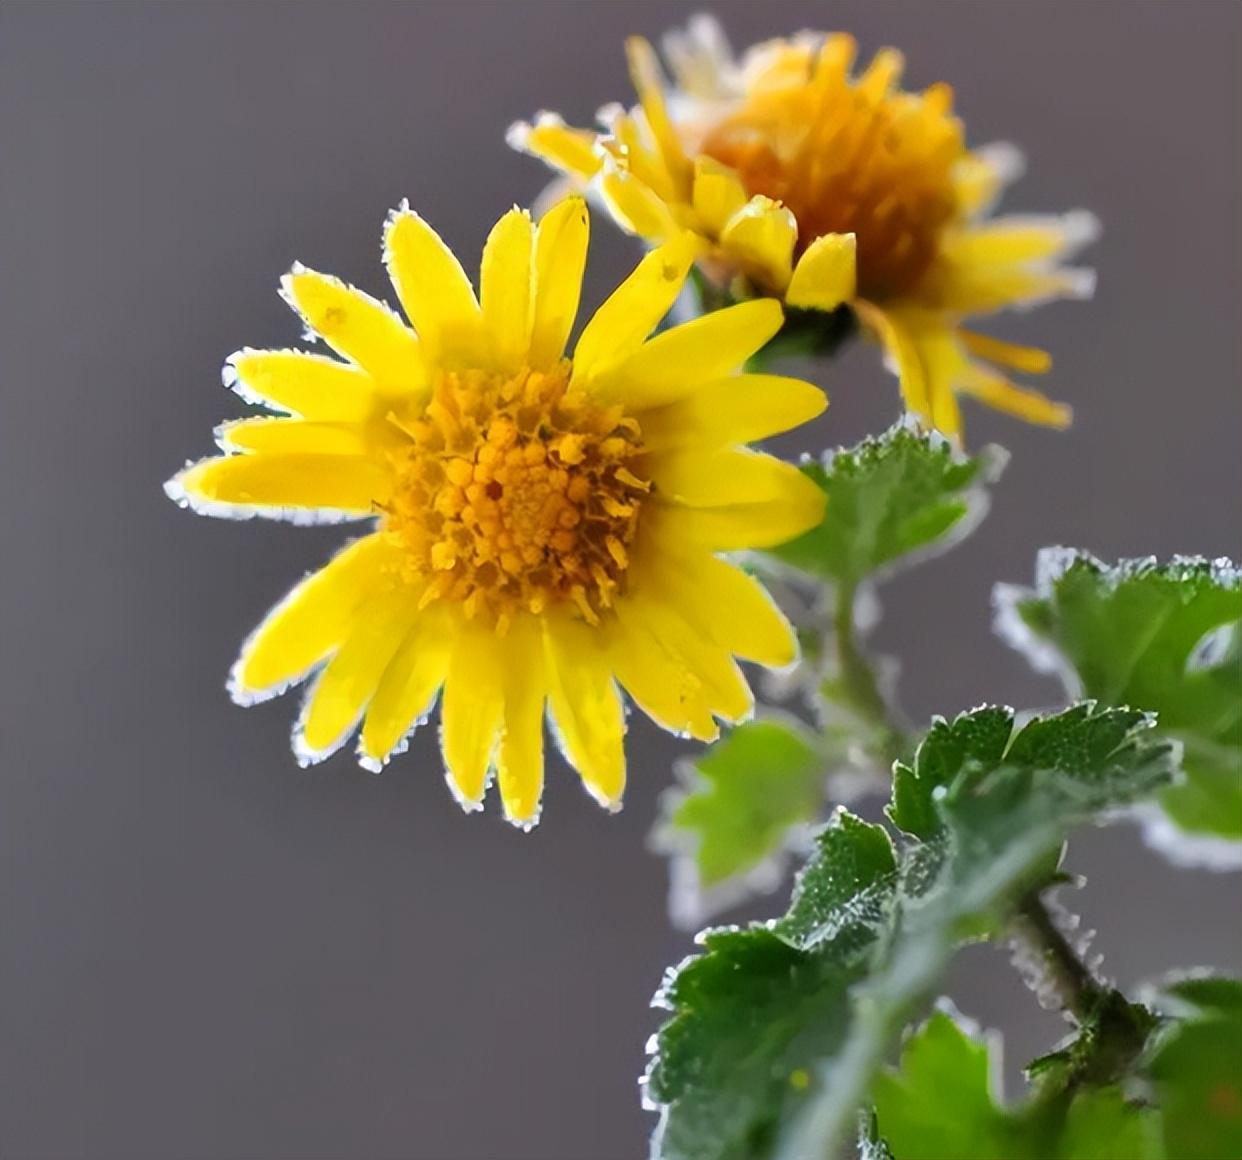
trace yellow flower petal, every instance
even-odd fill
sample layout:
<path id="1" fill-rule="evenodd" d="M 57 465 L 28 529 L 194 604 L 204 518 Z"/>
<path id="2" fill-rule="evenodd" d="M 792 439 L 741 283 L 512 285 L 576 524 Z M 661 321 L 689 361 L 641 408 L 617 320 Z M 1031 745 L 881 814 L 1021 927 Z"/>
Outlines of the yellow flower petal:
<path id="1" fill-rule="evenodd" d="M 1002 376 L 975 366 L 971 368 L 960 384 L 959 389 L 992 408 L 1032 423 L 1057 429 L 1066 429 L 1072 423 L 1072 410 L 1067 405 L 1053 401 L 1039 391 L 1018 386 Z"/>
<path id="2" fill-rule="evenodd" d="M 246 401 L 279 409 L 310 419 L 344 422 L 363 422 L 371 412 L 375 398 L 374 384 L 368 375 L 357 368 L 320 355 L 294 350 L 265 351 L 246 348 L 231 356 L 226 363 L 223 381 Z"/>
<path id="3" fill-rule="evenodd" d="M 610 657 L 617 679 L 640 708 L 663 728 L 708 742 L 716 739 L 720 733 L 708 706 L 702 678 L 677 657 L 655 636 L 651 626 L 643 622 L 641 616 L 627 617 L 623 607 L 619 608 L 617 622 L 609 626 Z"/>
<path id="4" fill-rule="evenodd" d="M 282 280 L 282 293 L 311 329 L 334 349 L 364 368 L 386 389 L 399 392 L 418 392 L 426 385 L 426 367 L 420 346 L 413 332 L 383 303 L 333 277 L 296 266 Z"/>
<path id="5" fill-rule="evenodd" d="M 600 634 L 580 622 L 566 618 L 555 618 L 548 621 L 545 634 L 545 651 L 552 718 L 567 758 L 581 776 L 587 789 L 605 808 L 618 808 L 624 790 L 626 769 L 623 741 L 625 729 L 623 709 Z"/>
<path id="6" fill-rule="evenodd" d="M 427 715 L 445 678 L 453 636 L 454 622 L 442 605 L 433 604 L 417 614 L 409 631 L 383 674 L 366 714 L 359 745 L 360 760 L 368 768 L 378 771 L 411 730 Z"/>
<path id="7" fill-rule="evenodd" d="M 262 417 L 225 423 L 219 429 L 219 442 L 227 450 L 280 455 L 295 453 L 359 456 L 366 454 L 370 447 L 359 424 L 309 421 L 299 419 Z"/>
<path id="8" fill-rule="evenodd" d="M 503 719 L 497 756 L 497 779 L 506 819 L 518 825 L 530 827 L 537 821 L 544 779 L 543 726 L 546 681 L 538 629 L 532 618 L 523 616 L 514 622 L 508 633 L 497 642 L 504 707 Z"/>
<path id="9" fill-rule="evenodd" d="M 785 543 L 814 526 L 822 519 L 825 505 L 823 492 L 817 497 L 811 496 L 792 504 L 784 500 L 719 506 L 706 508 L 669 508 L 666 513 L 675 517 L 677 532 L 687 545 L 701 546 L 713 551 L 736 551 L 773 547 Z M 652 504 L 650 512 L 644 512 L 644 519 L 655 519 L 659 505 Z"/>
<path id="10" fill-rule="evenodd" d="M 814 64 L 814 81 L 827 95 L 838 94 L 845 89 L 857 52 L 857 43 L 854 37 L 844 33 L 832 33 L 825 37 Z"/>
<path id="11" fill-rule="evenodd" d="M 753 46 L 746 54 L 742 67 L 743 78 L 748 92 L 764 95 L 806 84 L 816 64 L 817 44 L 809 37 L 799 36 L 789 40 L 773 40 Z M 828 37 L 828 43 L 832 42 L 835 37 Z"/>
<path id="12" fill-rule="evenodd" d="M 305 523 L 326 522 L 374 516 L 392 491 L 389 467 L 369 457 L 299 453 L 273 455 L 234 455 L 205 459 L 184 469 L 165 488 L 173 499 L 203 514 L 240 518 L 254 515 Z"/>
<path id="13" fill-rule="evenodd" d="M 480 809 L 504 713 L 504 697 L 500 682 L 500 660 L 495 632 L 477 625 L 463 623 L 450 658 L 443 696 L 441 744 L 450 788 L 464 810 Z"/>
<path id="14" fill-rule="evenodd" d="M 556 114 L 544 112 L 537 116 L 534 125 L 519 121 L 511 126 L 506 136 L 507 143 L 514 148 L 540 158 L 554 167 L 584 180 L 590 179 L 599 170 L 602 160 L 596 150 L 596 135 L 593 131 L 571 128 Z"/>
<path id="15" fill-rule="evenodd" d="M 799 508 L 823 508 L 824 493 L 795 466 L 765 454 L 739 449 L 711 450 L 693 448 L 653 454 L 650 458 L 651 476 L 657 497 L 694 507 L 712 507 L 785 501 Z"/>
<path id="16" fill-rule="evenodd" d="M 972 218 L 987 212 L 995 202 L 1006 185 L 1020 176 L 1025 164 L 1020 150 L 1008 143 L 996 142 L 968 153 L 956 165 L 953 177 L 957 203 L 960 211 L 965 217 Z"/>
<path id="17" fill-rule="evenodd" d="M 380 683 L 386 668 L 409 630 L 416 615 L 416 597 L 409 588 L 402 586 L 387 591 L 361 608 L 351 631 L 311 688 L 295 736 L 295 750 L 302 765 L 324 760 L 339 747 L 353 730 Z"/>
<path id="18" fill-rule="evenodd" d="M 1025 308 L 1060 298 L 1073 299 L 1090 299 L 1095 292 L 1096 276 L 1094 269 L 1078 267 L 1060 267 L 1044 275 L 1030 274 L 1024 279 L 1015 279 L 1008 283 L 1004 280 L 997 280 L 980 289 L 981 311 L 1009 307 Z"/>
<path id="19" fill-rule="evenodd" d="M 389 216 L 384 235 L 384 261 L 403 308 L 424 346 L 429 361 L 434 362 L 445 356 L 464 354 L 478 341 L 481 313 L 473 288 L 460 263 L 435 231 L 418 215 L 404 205 Z"/>
<path id="20" fill-rule="evenodd" d="M 640 110 L 635 114 L 617 105 L 609 105 L 597 114 L 606 127 L 607 135 L 597 142 L 597 147 L 606 158 L 601 171 L 614 168 L 632 176 L 668 206 L 683 202 L 682 191 L 684 183 L 680 175 L 676 176 L 669 170 L 659 149 L 654 146 L 644 116 Z M 655 207 L 656 213 L 661 213 L 659 207 Z"/>
<path id="21" fill-rule="evenodd" d="M 729 258 L 741 266 L 743 270 L 762 285 L 778 293 L 783 292 L 790 281 L 794 246 L 797 239 L 797 224 L 793 214 L 785 207 L 771 198 L 756 196 L 729 219 L 721 233 L 720 241 Z"/>
<path id="22" fill-rule="evenodd" d="M 787 304 L 794 307 L 830 311 L 851 300 L 856 293 L 856 235 L 850 234 L 826 234 L 815 239 L 799 259 L 785 294 Z"/>
<path id="23" fill-rule="evenodd" d="M 649 42 L 640 37 L 629 37 L 625 44 L 631 79 L 643 110 L 650 131 L 658 147 L 666 168 L 675 179 L 685 183 L 689 178 L 690 166 L 666 107 L 663 92 L 663 80 L 658 60 Z"/>
<path id="24" fill-rule="evenodd" d="M 699 156 L 694 163 L 692 206 L 706 233 L 718 237 L 728 221 L 746 205 L 748 198 L 745 188 L 733 170 L 709 157 Z"/>
<path id="25" fill-rule="evenodd" d="M 735 661 L 727 650 L 700 635 L 687 621 L 682 612 L 650 585 L 644 585 L 639 574 L 630 595 L 618 607 L 618 618 L 624 628 L 631 629 L 641 622 L 659 643 L 673 671 L 683 673 L 679 685 L 701 688 L 703 701 L 710 712 L 726 722 L 735 723 L 748 717 L 753 710 L 753 696 Z"/>
<path id="26" fill-rule="evenodd" d="M 947 251 L 942 260 L 934 266 L 919 289 L 918 302 L 957 315 L 990 313 L 1007 307 L 1027 306 L 1059 298 L 1089 298 L 1094 291 L 1095 277 L 1091 270 L 1079 268 L 963 263 L 950 259 Z"/>
<path id="27" fill-rule="evenodd" d="M 671 308 L 681 290 L 696 255 L 697 243 L 687 235 L 682 235 L 648 253 L 632 273 L 602 305 L 584 328 L 575 349 L 573 371 L 575 385 L 588 383 L 609 368 L 623 361 L 638 348 Z"/>
<path id="28" fill-rule="evenodd" d="M 642 414 L 644 445 L 650 453 L 683 447 L 696 447 L 702 450 L 757 441 L 796 427 L 822 413 L 827 405 L 827 399 L 817 387 L 797 379 L 768 374 L 741 374 L 702 385 L 678 401 Z"/>
<path id="29" fill-rule="evenodd" d="M 360 605 L 383 584 L 396 563 L 390 538 L 382 534 L 373 534 L 350 543 L 325 566 L 302 581 L 267 616 L 245 644 L 230 676 L 229 692 L 238 703 L 249 704 L 275 696 L 302 677 L 341 643 L 353 623 Z"/>
<path id="30" fill-rule="evenodd" d="M 925 371 L 913 342 L 906 330 L 895 325 L 891 315 L 865 300 L 856 300 L 852 306 L 860 320 L 883 346 L 899 378 L 902 395 L 909 412 L 930 419 L 931 407 Z"/>
<path id="31" fill-rule="evenodd" d="M 596 385 L 601 395 L 622 400 L 635 411 L 663 406 L 687 395 L 699 385 L 721 378 L 738 369 L 779 331 L 784 317 L 779 301 L 762 297 L 716 311 L 665 331 L 641 346 Z"/>
<path id="32" fill-rule="evenodd" d="M 1061 215 L 1038 215 L 1001 217 L 954 232 L 945 239 L 945 252 L 950 261 L 959 264 L 1009 265 L 1042 262 L 1061 257 L 1087 244 L 1098 235 L 1098 223 L 1093 215 L 1085 211 L 1077 211 Z"/>
<path id="33" fill-rule="evenodd" d="M 690 18 L 684 32 L 677 29 L 670 30 L 663 39 L 664 53 L 678 85 L 682 91 L 695 97 L 709 100 L 730 96 L 725 79 L 735 66 L 731 49 L 718 21 L 710 15 L 700 14 Z"/>
<path id="34" fill-rule="evenodd" d="M 1031 373 L 1041 373 L 1049 368 L 1050 360 L 1044 351 L 1005 342 L 958 328 L 947 315 L 914 310 L 890 310 L 883 313 L 866 303 L 859 313 L 888 349 L 900 374 L 902 391 L 910 410 L 925 423 L 952 437 L 960 437 L 961 421 L 956 393 L 969 393 L 994 408 L 1042 425 L 1064 429 L 1071 422 L 1071 411 L 1065 405 L 1053 402 L 1040 392 L 1017 386 L 999 374 L 969 359 L 968 352 Z"/>
<path id="35" fill-rule="evenodd" d="M 903 395 L 909 409 L 927 425 L 955 438 L 961 433 L 960 411 L 954 393 L 965 371 L 967 363 L 965 353 L 957 339 L 954 324 L 946 315 L 931 312 L 891 309 L 883 313 L 879 334 L 896 365 Z M 868 319 L 871 325 L 880 320 L 869 314 Z"/>
<path id="36" fill-rule="evenodd" d="M 953 328 L 948 323 L 914 331 L 914 343 L 924 369 L 931 406 L 930 422 L 936 429 L 953 438 L 961 437 L 961 417 L 955 391 L 960 384 L 966 367 L 966 360 Z"/>
<path id="37" fill-rule="evenodd" d="M 530 345 L 530 365 L 536 369 L 544 369 L 556 363 L 562 356 L 577 313 L 589 239 L 589 219 L 585 203 L 580 197 L 569 197 L 552 207 L 539 222 L 536 233 L 535 264 L 535 303 Z"/>
<path id="38" fill-rule="evenodd" d="M 530 344 L 533 279 L 532 263 L 533 228 L 529 213 L 515 207 L 500 218 L 490 233 L 483 252 L 480 283 L 483 325 L 493 347 L 498 367 L 503 370 L 514 371 L 520 369 L 527 359 Z"/>
<path id="39" fill-rule="evenodd" d="M 1015 344 L 958 327 L 957 333 L 965 348 L 971 353 L 990 362 L 1006 366 L 1025 373 L 1038 374 L 1045 373 L 1051 369 L 1051 355 L 1039 348 Z"/>
<path id="40" fill-rule="evenodd" d="M 891 89 L 899 83 L 904 67 L 904 57 L 898 50 L 887 48 L 876 53 L 872 61 L 858 80 L 857 85 L 858 91 L 870 99 L 877 101 L 887 95 Z"/>
<path id="41" fill-rule="evenodd" d="M 725 648 L 742 658 L 777 668 L 790 665 L 798 656 L 797 639 L 793 629 L 763 586 L 738 568 L 714 557 L 703 558 L 699 567 L 686 576 L 688 600 L 693 604 L 696 591 L 703 606 L 712 610 L 717 640 Z"/>
<path id="42" fill-rule="evenodd" d="M 734 655 L 772 667 L 786 667 L 796 659 L 798 648 L 794 631 L 762 585 L 735 566 L 705 552 L 688 552 L 685 545 L 664 536 L 658 546 L 655 563 L 658 584 L 670 603 L 704 639 L 711 640 Z"/>
<path id="43" fill-rule="evenodd" d="M 609 161 L 596 179 L 600 195 L 621 227 L 638 236 L 652 242 L 659 242 L 676 237 L 681 230 L 681 226 L 663 198 L 636 174 Z"/>

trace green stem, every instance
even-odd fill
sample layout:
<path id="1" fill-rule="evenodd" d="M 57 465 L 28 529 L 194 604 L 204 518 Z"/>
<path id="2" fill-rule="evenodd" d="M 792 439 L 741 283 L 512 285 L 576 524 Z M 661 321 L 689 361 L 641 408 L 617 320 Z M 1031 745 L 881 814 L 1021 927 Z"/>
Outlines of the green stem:
<path id="1" fill-rule="evenodd" d="M 1062 1009 L 1081 1025 L 1097 1011 L 1109 992 L 1093 974 L 1063 934 L 1039 893 L 1028 895 L 1014 919 L 1013 934 L 1022 944 L 1038 973 L 1037 983 L 1054 993 Z M 855 609 L 857 586 L 841 584 L 836 590 L 833 620 L 839 688 L 850 708 L 875 729 L 878 749 L 887 761 L 907 758 L 911 743 L 903 728 L 896 722 L 890 705 L 882 693 L 875 672 L 857 639 Z"/>
<path id="2" fill-rule="evenodd" d="M 838 677 L 840 688 L 850 708 L 875 729 L 880 756 L 887 762 L 904 758 L 909 752 L 909 742 L 902 727 L 895 720 L 891 707 L 881 691 L 875 672 L 857 639 L 855 611 L 857 585 L 841 583 L 836 590 L 833 620 L 834 638 L 839 670 Z"/>
<path id="3" fill-rule="evenodd" d="M 1036 893 L 1028 896 L 1019 908 L 1013 923 L 1013 935 L 1033 959 L 1037 972 L 1037 984 L 1050 990 L 1064 1012 L 1080 1025 L 1088 1021 L 1099 1008 L 1108 990 L 1094 975 L 1065 937 L 1043 899 Z"/>
<path id="4" fill-rule="evenodd" d="M 1037 985 L 1054 995 L 1060 1008 L 1078 1027 L 1078 1036 L 1064 1057 L 1070 1065 L 1063 1084 L 1067 1091 L 1079 1083 L 1107 1084 L 1126 1074 L 1143 1049 L 1157 1021 L 1143 1005 L 1130 1002 L 1123 993 L 1100 980 L 1064 936 L 1059 924 L 1037 891 L 1024 898 L 1011 925 L 1011 933 L 1033 965 Z"/>

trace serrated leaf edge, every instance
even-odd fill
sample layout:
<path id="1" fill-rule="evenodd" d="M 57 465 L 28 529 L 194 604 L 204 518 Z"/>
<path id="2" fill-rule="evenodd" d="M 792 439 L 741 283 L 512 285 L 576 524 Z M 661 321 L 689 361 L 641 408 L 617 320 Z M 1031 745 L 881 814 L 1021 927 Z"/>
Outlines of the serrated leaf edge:
<path id="1" fill-rule="evenodd" d="M 975 460 L 979 466 L 975 477 L 959 491 L 953 492 L 965 505 L 964 512 L 948 531 L 930 543 L 909 552 L 871 572 L 859 585 L 860 589 L 882 583 L 902 572 L 945 554 L 971 535 L 987 515 L 991 506 L 990 488 L 1002 476 L 1010 458 L 1009 451 L 997 444 L 989 444 L 971 454 L 967 454 L 937 430 L 924 430 L 917 421 L 907 414 L 894 425 L 878 435 L 868 437 L 852 447 L 841 446 L 827 449 L 818 456 L 806 452 L 799 458 L 800 465 L 815 464 L 826 472 L 831 472 L 838 457 L 847 455 L 859 458 L 889 445 L 903 435 L 921 439 L 932 452 L 947 455 L 955 466 Z M 764 553 L 760 558 L 763 567 L 779 575 L 806 576 L 804 571 Z"/>
<path id="2" fill-rule="evenodd" d="M 1242 569 L 1228 558 L 1175 554 L 1163 565 L 1155 555 L 1120 559 L 1112 566 L 1085 549 L 1049 545 L 1037 553 L 1034 585 L 997 582 L 992 595 L 994 632 L 1006 644 L 1024 657 L 1035 671 L 1058 678 L 1070 701 L 1082 700 L 1083 688 L 1076 669 L 1055 642 L 1042 637 L 1025 622 L 1019 608 L 1029 600 L 1053 600 L 1057 583 L 1079 562 L 1090 567 L 1110 591 L 1151 571 L 1176 577 L 1175 570 L 1204 573 L 1210 582 L 1224 589 L 1242 588 Z M 1155 801 L 1129 807 L 1126 813 L 1139 827 L 1145 843 L 1176 866 L 1228 872 L 1242 868 L 1242 842 L 1214 836 L 1197 834 L 1181 829 Z"/>

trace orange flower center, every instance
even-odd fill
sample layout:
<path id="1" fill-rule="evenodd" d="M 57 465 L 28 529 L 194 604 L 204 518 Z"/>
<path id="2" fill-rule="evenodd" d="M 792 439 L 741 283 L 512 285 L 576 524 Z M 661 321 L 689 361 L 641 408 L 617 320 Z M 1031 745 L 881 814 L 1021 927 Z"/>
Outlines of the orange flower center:
<path id="1" fill-rule="evenodd" d="M 965 152 L 961 124 L 951 113 L 951 90 L 937 85 L 918 95 L 890 89 L 900 58 L 882 53 L 864 76 L 853 80 L 848 75 L 849 55 L 842 38 L 828 37 L 818 58 L 809 55 L 805 77 L 778 86 L 753 88 L 734 112 L 707 130 L 700 151 L 736 170 L 750 195 L 762 194 L 782 202 L 795 214 L 799 227 L 798 254 L 822 234 L 853 232 L 857 238 L 858 290 L 860 297 L 880 301 L 900 295 L 915 286 L 937 255 L 941 231 L 957 213 L 952 171 Z"/>
<path id="2" fill-rule="evenodd" d="M 420 417 L 398 422 L 411 440 L 397 455 L 398 482 L 384 525 L 404 542 L 411 572 L 427 583 L 422 602 L 444 599 L 462 602 L 468 615 L 484 612 L 503 626 L 516 611 L 540 612 L 556 603 L 571 603 L 594 624 L 622 585 L 643 499 L 650 487 L 635 471 L 642 447 L 639 425 L 617 406 L 605 406 L 570 389 L 570 364 L 562 363 L 550 372 L 523 371 L 510 377 L 482 371 L 442 372 Z"/>

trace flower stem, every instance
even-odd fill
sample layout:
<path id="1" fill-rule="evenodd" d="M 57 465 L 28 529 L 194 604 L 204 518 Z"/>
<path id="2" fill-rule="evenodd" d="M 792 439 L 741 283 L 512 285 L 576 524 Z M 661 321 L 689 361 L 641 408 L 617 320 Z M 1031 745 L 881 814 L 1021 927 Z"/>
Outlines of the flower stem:
<path id="1" fill-rule="evenodd" d="M 1108 990 L 1096 977 L 1064 935 L 1051 911 L 1038 893 L 1031 893 L 1021 904 L 1012 923 L 1012 935 L 1033 975 L 1032 982 L 1037 992 L 1053 999 L 1061 1011 L 1081 1026 L 1098 1010 Z"/>
<path id="2" fill-rule="evenodd" d="M 1028 1065 L 1027 1074 L 1037 1085 L 1036 1101 L 1051 1106 L 1060 1105 L 1065 1111 L 1080 1085 L 1104 1086 L 1114 1084 L 1131 1074 L 1160 1020 L 1142 1004 L 1131 1002 L 1122 992 L 1100 980 L 1067 939 L 1054 913 L 1036 892 L 1026 896 L 1010 926 L 1016 961 L 1043 1000 L 1050 999 L 1077 1028 L 1073 1041 Z"/>
<path id="3" fill-rule="evenodd" d="M 1031 981 L 1036 991 L 1053 999 L 1058 1007 L 1080 1025 L 1097 1012 L 1110 990 L 1099 981 L 1063 933 L 1054 916 L 1038 892 L 1033 892 L 1025 898 L 1012 923 L 1013 937 L 1032 976 Z M 838 664 L 838 688 L 850 708 L 875 729 L 878 749 L 889 762 L 907 757 L 911 743 L 883 694 L 873 668 L 857 640 L 855 610 L 857 586 L 842 584 L 836 589 L 833 621 L 835 645 Z"/>
<path id="4" fill-rule="evenodd" d="M 891 707 L 882 692 L 874 669 L 859 644 L 856 633 L 855 607 L 858 587 L 852 584 L 841 584 L 836 588 L 833 620 L 834 638 L 839 670 L 838 677 L 840 691 L 850 708 L 874 729 L 881 758 L 889 762 L 903 758 L 908 754 L 909 742 L 902 727 L 895 720 Z"/>

